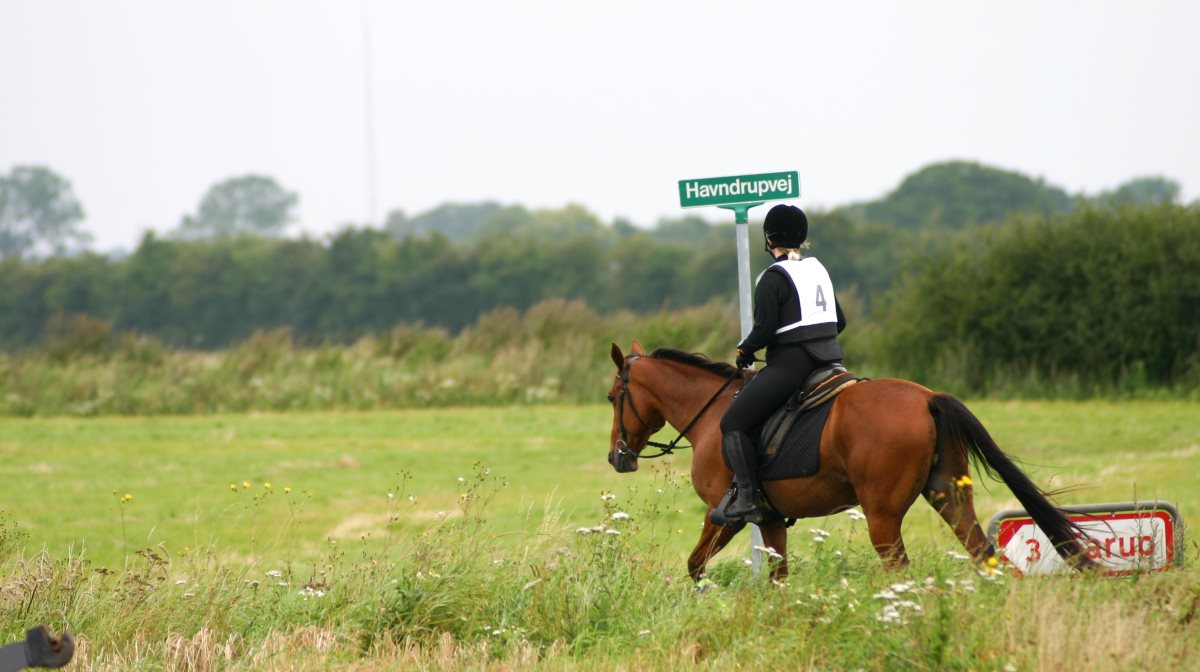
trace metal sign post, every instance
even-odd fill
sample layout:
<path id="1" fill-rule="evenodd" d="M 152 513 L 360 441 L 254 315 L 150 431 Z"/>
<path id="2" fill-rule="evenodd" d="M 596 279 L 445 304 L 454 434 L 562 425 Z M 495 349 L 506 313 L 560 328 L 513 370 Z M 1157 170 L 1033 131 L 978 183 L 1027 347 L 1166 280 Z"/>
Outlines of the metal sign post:
<path id="1" fill-rule="evenodd" d="M 738 265 L 738 277 L 740 328 L 742 340 L 748 336 L 753 326 L 752 309 L 752 291 L 749 253 L 748 210 L 771 200 L 795 199 L 800 196 L 798 172 L 787 172 L 686 180 L 679 181 L 680 205 L 684 208 L 717 206 L 734 212 Z M 751 556 L 754 574 L 761 571 L 763 541 L 761 531 L 757 525 L 751 524 Z"/>

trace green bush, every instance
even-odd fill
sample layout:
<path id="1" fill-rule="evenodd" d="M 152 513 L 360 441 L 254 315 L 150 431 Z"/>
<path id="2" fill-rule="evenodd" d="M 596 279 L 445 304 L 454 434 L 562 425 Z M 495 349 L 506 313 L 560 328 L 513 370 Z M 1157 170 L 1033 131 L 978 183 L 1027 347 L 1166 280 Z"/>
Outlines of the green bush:
<path id="1" fill-rule="evenodd" d="M 967 232 L 946 249 L 927 256 L 888 299 L 872 349 L 886 366 L 904 375 L 975 393 L 1003 388 L 1019 380 L 1024 388 L 1032 381 L 1088 394 L 1103 390 L 1128 391 L 1154 387 L 1188 387 L 1200 379 L 1200 211 L 1167 205 L 1151 208 L 1107 210 L 1083 209 L 1071 215 L 1016 219 L 1005 224 Z"/>

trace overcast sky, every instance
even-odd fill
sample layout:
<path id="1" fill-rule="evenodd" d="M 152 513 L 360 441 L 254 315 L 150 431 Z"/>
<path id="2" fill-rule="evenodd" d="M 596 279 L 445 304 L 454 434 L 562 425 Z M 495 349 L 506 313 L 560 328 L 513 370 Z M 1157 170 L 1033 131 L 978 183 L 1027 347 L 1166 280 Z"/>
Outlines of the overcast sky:
<path id="1" fill-rule="evenodd" d="M 936 160 L 968 159 L 1041 177 L 1072 192 L 1095 193 L 1137 176 L 1164 175 L 1181 182 L 1186 201 L 1200 197 L 1200 3 L 1143 1 L 877 2 L 530 1 L 242 0 L 0 0 L 0 173 L 22 164 L 44 164 L 73 182 L 98 249 L 133 248 L 145 229 L 172 230 L 216 181 L 248 173 L 267 174 L 301 195 L 295 229 L 315 236 L 370 219 L 363 36 L 370 35 L 378 220 L 395 207 L 413 215 L 447 201 L 497 200 L 537 208 L 580 203 L 608 221 L 620 215 L 644 225 L 680 213 L 676 183 L 679 179 L 798 169 L 804 207 L 827 207 L 881 196 L 913 170 Z M 713 209 L 700 211 L 715 222 L 732 216 Z"/>

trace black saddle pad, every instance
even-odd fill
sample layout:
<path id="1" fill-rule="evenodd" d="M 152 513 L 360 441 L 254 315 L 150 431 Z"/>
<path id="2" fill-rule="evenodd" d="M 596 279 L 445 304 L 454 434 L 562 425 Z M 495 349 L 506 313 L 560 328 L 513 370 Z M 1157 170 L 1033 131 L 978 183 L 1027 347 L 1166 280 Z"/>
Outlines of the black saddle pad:
<path id="1" fill-rule="evenodd" d="M 788 421 L 788 407 L 781 408 L 766 421 L 757 436 L 757 456 L 759 465 L 759 477 L 763 480 L 779 480 L 810 476 L 819 470 L 819 457 L 820 439 L 832 405 L 831 400 L 801 413 L 782 437 L 777 436 L 780 426 Z"/>

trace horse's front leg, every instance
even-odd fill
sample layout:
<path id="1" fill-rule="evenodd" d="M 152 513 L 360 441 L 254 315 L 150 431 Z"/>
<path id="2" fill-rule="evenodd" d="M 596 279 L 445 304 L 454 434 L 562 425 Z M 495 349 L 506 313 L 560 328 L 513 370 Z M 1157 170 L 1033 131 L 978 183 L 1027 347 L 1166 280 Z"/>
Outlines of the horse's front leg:
<path id="1" fill-rule="evenodd" d="M 711 511 L 706 515 L 705 523 L 698 542 L 688 560 L 688 568 L 689 574 L 693 580 L 698 583 L 704 578 L 706 565 L 710 558 L 724 548 L 737 532 L 741 530 L 743 526 L 732 528 L 716 525 L 711 522 Z"/>
<path id="2" fill-rule="evenodd" d="M 787 556 L 787 526 L 783 523 L 773 526 L 760 528 L 765 546 L 779 556 L 770 553 L 769 563 L 771 579 L 777 581 L 785 581 L 788 575 Z"/>

